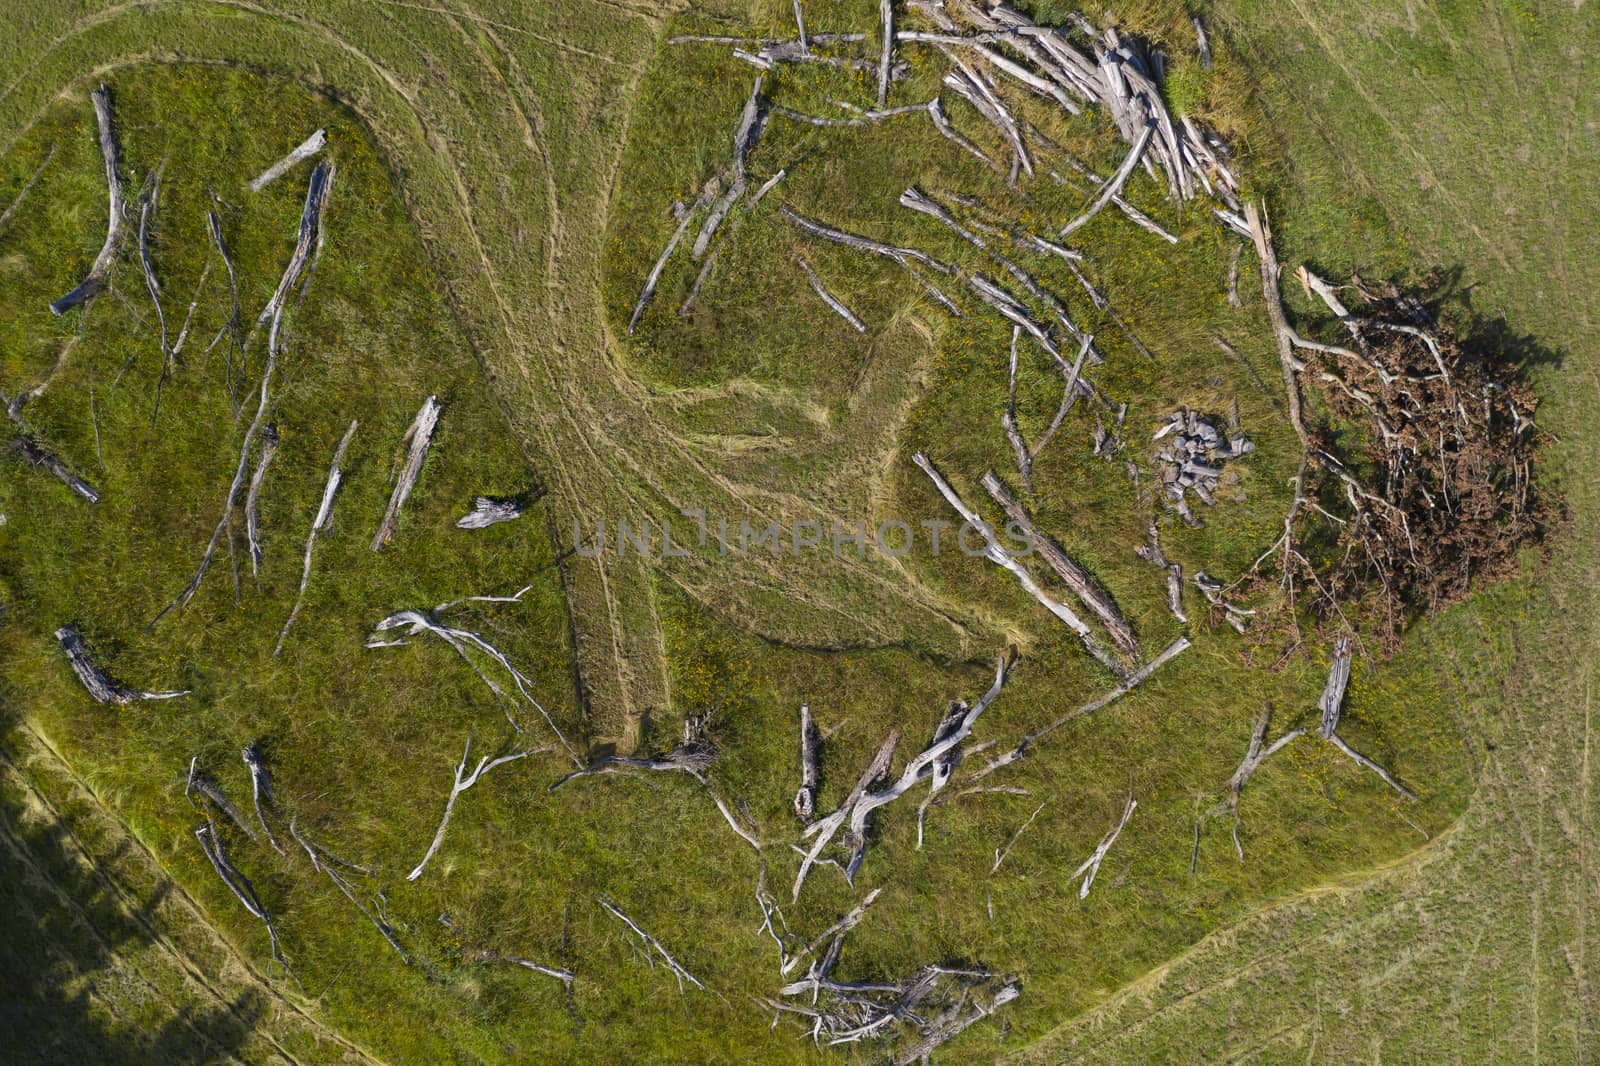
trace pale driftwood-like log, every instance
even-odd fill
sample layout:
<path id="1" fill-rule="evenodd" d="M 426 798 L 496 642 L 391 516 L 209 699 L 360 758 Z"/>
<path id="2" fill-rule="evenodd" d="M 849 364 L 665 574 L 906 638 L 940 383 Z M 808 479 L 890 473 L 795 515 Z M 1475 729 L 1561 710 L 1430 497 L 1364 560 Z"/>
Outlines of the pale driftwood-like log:
<path id="1" fill-rule="evenodd" d="M 1211 50 L 1206 32 L 1200 18 L 1194 17 L 1192 21 L 1196 34 L 1198 54 L 1203 68 L 1209 69 L 1213 63 Z"/>
<path id="2" fill-rule="evenodd" d="M 866 333 L 866 326 L 847 306 L 824 287 L 820 279 L 805 258 L 797 254 L 795 260 L 806 276 L 811 286 L 818 296 L 825 304 L 848 323 L 859 333 Z"/>
<path id="3" fill-rule="evenodd" d="M 253 829 L 238 810 L 215 783 L 198 768 L 198 756 L 193 756 L 191 760 L 185 788 L 185 797 L 198 810 L 203 810 L 203 806 L 194 800 L 192 793 L 197 792 L 207 799 L 254 843 L 258 839 Z"/>
<path id="4" fill-rule="evenodd" d="M 1335 733 L 1326 738 L 1332 745 L 1359 765 L 1374 772 L 1391 788 L 1405 799 L 1416 801 L 1418 797 L 1394 778 L 1392 774 L 1379 764 L 1354 749 Z"/>
<path id="5" fill-rule="evenodd" d="M 1290 326 L 1283 309 L 1279 289 L 1280 268 L 1272 246 L 1271 232 L 1261 207 L 1252 202 L 1244 206 L 1245 219 L 1257 253 L 1266 308 L 1276 339 L 1291 424 L 1305 453 L 1310 449 L 1309 436 L 1302 418 L 1301 401 L 1296 374 L 1305 367 L 1293 354 L 1295 333 Z M 1297 476 L 1295 487 L 1296 498 L 1301 495 L 1301 482 Z"/>
<path id="6" fill-rule="evenodd" d="M 678 312 L 680 317 L 687 316 L 714 268 L 718 259 L 719 249 L 712 249 L 705 259 L 686 297 L 679 307 Z"/>
<path id="7" fill-rule="evenodd" d="M 937 132 L 997 172 L 1003 174 L 1004 169 L 972 141 L 956 130 L 944 111 L 940 98 L 936 96 L 925 106 Z"/>
<path id="8" fill-rule="evenodd" d="M 1230 256 L 1229 263 L 1226 294 L 1229 305 L 1235 308 L 1242 308 L 1243 304 L 1238 291 L 1238 283 L 1241 254 L 1244 246 L 1240 243 L 1234 243 Z"/>
<path id="9" fill-rule="evenodd" d="M 1068 223 L 1058 232 L 1058 236 L 1065 237 L 1085 225 L 1108 203 L 1117 196 L 1139 162 L 1155 131 L 1154 122 L 1146 125 L 1119 168 L 1102 189 L 1092 204 L 1080 215 Z"/>
<path id="10" fill-rule="evenodd" d="M 857 128 L 878 124 L 890 118 L 924 112 L 928 105 L 917 104 L 883 109 L 857 110 L 851 118 L 838 118 L 813 115 L 782 106 L 772 106 L 771 112 L 790 120 L 822 128 L 838 127 L 843 128 Z"/>
<path id="11" fill-rule="evenodd" d="M 278 337 L 287 300 L 303 273 L 321 232 L 321 218 L 332 178 L 333 167 L 324 160 L 314 167 L 308 185 L 308 191 L 299 227 L 295 249 L 274 293 L 257 319 L 254 329 L 258 330 L 263 325 L 268 325 L 268 347 L 269 357 L 279 349 Z"/>
<path id="12" fill-rule="evenodd" d="M 796 815 L 803 824 L 809 824 L 814 816 L 818 776 L 817 735 L 808 702 L 802 703 L 799 714 L 800 726 L 800 754 L 801 782 L 793 801 L 793 805 Z"/>
<path id="13" fill-rule="evenodd" d="M 529 959 L 486 949 L 472 949 L 462 956 L 469 961 L 485 963 L 498 963 L 515 965 L 559 980 L 570 989 L 576 976 L 572 971 L 539 963 Z"/>
<path id="14" fill-rule="evenodd" d="M 916 249 L 888 245 L 858 235 L 835 229 L 795 211 L 787 205 L 780 205 L 780 213 L 793 224 L 810 235 L 857 250 L 889 258 L 903 266 L 908 266 L 910 262 L 915 262 L 948 276 L 954 274 L 954 268 Z"/>
<path id="15" fill-rule="evenodd" d="M 253 744 L 242 748 L 242 759 L 251 774 L 253 802 L 257 819 L 270 845 L 281 855 L 286 854 L 276 839 L 267 821 L 264 808 L 272 806 L 273 800 L 271 780 L 265 765 L 263 755 L 258 747 Z"/>
<path id="16" fill-rule="evenodd" d="M 172 610 L 186 606 L 200 587 L 217 547 L 225 533 L 230 531 L 233 513 L 249 462 L 252 444 L 264 425 L 271 401 L 271 386 L 277 365 L 279 324 L 282 313 L 282 295 L 290 289 L 303 268 L 306 257 L 320 227 L 321 211 L 326 191 L 327 165 L 320 162 L 310 176 L 295 248 L 275 293 L 260 321 L 271 319 L 267 355 L 259 387 L 257 410 L 241 441 L 239 457 L 224 503 L 221 515 L 194 575 L 187 586 L 165 607 L 158 613 L 147 628 L 151 628 Z M 220 239 L 220 230 L 213 234 Z"/>
<path id="17" fill-rule="evenodd" d="M 801 4 L 801 0 L 793 0 L 793 7 L 798 41 L 802 54 L 809 54 L 809 44 L 807 38 Z"/>
<path id="18" fill-rule="evenodd" d="M 960 1001 L 922 1027 L 918 1039 L 899 1051 L 892 1060 L 893 1066 L 911 1066 L 918 1063 L 928 1063 L 933 1052 L 978 1022 L 1021 996 L 1020 987 L 1014 980 L 1003 985 L 986 1004 L 974 996 L 970 1002 Z"/>
<path id="19" fill-rule="evenodd" d="M 611 754 L 604 756 L 561 777 L 547 787 L 547 791 L 553 791 L 574 779 L 603 774 L 645 771 L 681 772 L 694 778 L 702 784 L 706 784 L 705 773 L 716 759 L 716 749 L 700 732 L 693 720 L 685 723 L 685 737 L 683 743 L 656 757 L 634 757 Z M 746 835 L 724 809 L 724 813 L 742 837 Z"/>
<path id="20" fill-rule="evenodd" d="M 1075 633 L 1093 657 L 1120 677 L 1127 677 L 1127 671 L 1109 651 L 1104 648 L 1090 627 L 1069 607 L 1049 595 L 1019 561 L 1001 545 L 992 527 L 958 495 L 925 455 L 920 452 L 913 454 L 913 461 L 930 479 L 943 497 L 985 541 L 985 558 L 1011 573 L 1031 596 Z"/>
<path id="21" fill-rule="evenodd" d="M 456 527 L 462 529 L 481 529 L 496 524 L 516 519 L 524 513 L 521 501 L 517 499 L 498 499 L 490 497 L 480 496 L 476 498 L 474 508 L 456 522 Z"/>
<path id="22" fill-rule="evenodd" d="M 133 702 L 170 699 L 188 695 L 190 690 L 170 691 L 145 691 L 130 688 L 113 680 L 93 662 L 82 638 L 75 627 L 68 625 L 57 629 L 55 635 L 75 674 L 94 700 L 99 703 L 125 705 Z"/>
<path id="23" fill-rule="evenodd" d="M 713 184 L 709 183 L 692 206 L 685 209 L 676 228 L 660 256 L 647 276 L 643 289 L 631 315 L 627 329 L 628 335 L 633 335 L 655 291 L 667 263 L 686 233 L 694 215 L 713 197 Z"/>
<path id="24" fill-rule="evenodd" d="M 972 68 L 953 56 L 955 68 L 945 75 L 943 83 L 969 103 L 1000 135 L 1010 149 L 1019 166 L 1032 178 L 1034 172 L 1032 160 L 1015 119 Z"/>
<path id="25" fill-rule="evenodd" d="M 1040 740 L 1069 722 L 1088 715 L 1113 703 L 1145 681 L 1163 665 L 1192 645 L 1188 638 L 1179 638 L 1154 658 L 1105 695 L 1066 712 L 1043 727 L 1027 735 L 1012 749 L 993 759 L 983 768 L 969 777 L 967 783 L 975 782 L 1004 767 L 1023 759 Z"/>
<path id="26" fill-rule="evenodd" d="M 288 826 L 291 835 L 302 847 L 310 859 L 314 869 L 325 874 L 334 885 L 373 925 L 384 939 L 400 956 L 403 962 L 409 964 L 410 960 L 398 937 L 398 933 L 388 921 L 386 914 L 376 913 L 357 897 L 348 879 L 336 868 L 341 865 L 348 866 L 299 833 L 296 826 L 295 819 L 291 818 Z M 353 867 L 364 874 L 364 869 Z"/>
<path id="27" fill-rule="evenodd" d="M 1039 531 L 1022 505 L 990 469 L 979 482 L 1021 531 L 1028 542 L 1041 556 L 1062 581 L 1101 621 L 1117 646 L 1127 655 L 1136 660 L 1143 654 L 1131 627 L 1110 595 L 1086 570 L 1066 553 L 1055 540 Z"/>
<path id="28" fill-rule="evenodd" d="M 90 299 L 105 288 L 119 248 L 124 220 L 125 206 L 119 173 L 120 153 L 114 130 L 109 89 L 103 83 L 90 94 L 96 115 L 100 145 L 108 184 L 108 228 L 105 242 L 85 278 L 71 291 L 49 305 L 52 313 L 58 316 Z"/>
<path id="29" fill-rule="evenodd" d="M 894 48 L 893 0 L 880 0 L 879 4 L 882 29 L 881 53 L 878 70 L 877 105 L 880 109 L 886 106 Z"/>
<path id="30" fill-rule="evenodd" d="M 208 819 L 207 824 L 196 829 L 195 836 L 214 869 L 227 887 L 251 915 L 263 923 L 269 935 L 272 958 L 292 974 L 281 953 L 279 941 L 273 918 L 258 896 L 252 884 L 228 859 L 213 823 Z"/>
<path id="31" fill-rule="evenodd" d="M 353 420 L 336 449 L 318 509 L 309 530 L 305 548 L 302 574 L 295 602 L 281 630 L 273 652 L 274 658 L 280 654 L 289 631 L 303 606 L 312 566 L 314 548 L 318 535 L 329 528 L 331 521 L 331 510 L 334 499 L 342 480 L 341 464 L 358 425 L 357 420 Z"/>
<path id="32" fill-rule="evenodd" d="M 1015 662 L 1014 653 L 1009 651 L 998 658 L 995 680 L 989 689 L 972 706 L 959 701 L 952 704 L 942 719 L 929 746 L 908 761 L 899 776 L 881 790 L 870 790 L 871 778 L 863 775 L 864 782 L 834 814 L 808 828 L 805 835 L 815 838 L 806 861 L 814 861 L 841 827 L 848 825 L 852 854 L 845 868 L 846 879 L 852 881 L 865 857 L 870 819 L 873 811 L 894 801 L 925 779 L 930 781 L 929 792 L 918 818 L 951 778 L 963 755 L 960 747 L 970 736 L 975 722 L 999 695 Z M 878 777 L 886 767 L 894 745 L 886 744 L 868 768 Z M 801 880 L 797 878 L 795 893 L 797 899 Z"/>
<path id="33" fill-rule="evenodd" d="M 262 430 L 259 454 L 246 493 L 245 516 L 247 548 L 251 563 L 252 576 L 259 576 L 259 566 L 263 555 L 259 540 L 259 496 L 268 469 L 279 448 L 280 436 L 275 426 L 269 424 Z"/>
<path id="34" fill-rule="evenodd" d="M 222 260 L 228 276 L 230 304 L 230 313 L 206 349 L 207 356 L 225 336 L 230 341 L 225 350 L 225 383 L 236 414 L 238 405 L 234 395 L 233 368 L 235 349 L 243 356 L 242 339 L 240 335 L 241 310 L 239 301 L 237 273 L 222 232 L 220 216 L 214 209 L 207 212 L 207 224 L 210 237 Z"/>
<path id="35" fill-rule="evenodd" d="M 1102 840 L 1088 859 L 1075 871 L 1070 879 L 1083 878 L 1078 894 L 1080 899 L 1086 898 L 1094 881 L 1102 862 L 1137 806 L 1137 802 L 1130 793 L 1121 816 L 1115 826 Z"/>
<path id="36" fill-rule="evenodd" d="M 469 653 L 469 649 L 474 649 L 484 655 L 506 672 L 521 696 L 538 711 L 573 761 L 581 766 L 581 761 L 544 706 L 532 694 L 532 681 L 499 649 L 474 631 L 448 625 L 439 620 L 442 614 L 458 603 L 446 603 L 427 613 L 413 610 L 403 610 L 387 616 L 376 625 L 366 644 L 367 649 L 407 644 L 406 639 L 382 640 L 378 635 L 403 627 L 407 637 L 430 634 L 444 641 L 469 665 L 495 696 L 510 700 L 504 690 L 481 669 Z M 503 602 L 501 597 L 472 597 L 473 602 Z M 506 716 L 515 731 L 522 732 L 521 727 L 507 709 Z M 504 599 L 514 602 L 520 598 L 520 594 Z"/>
<path id="37" fill-rule="evenodd" d="M 787 174 L 787 168 L 782 168 L 761 185 L 753 195 L 747 209 L 753 209 Z"/>
<path id="38" fill-rule="evenodd" d="M 1136 555 L 1164 571 L 1167 583 L 1167 600 L 1169 611 L 1178 622 L 1187 624 L 1188 620 L 1182 606 L 1182 568 L 1180 564 L 1168 560 L 1161 551 L 1158 530 L 1153 521 L 1147 529 L 1147 543 L 1136 550 Z"/>
<path id="39" fill-rule="evenodd" d="M 811 955 L 818 960 L 812 967 L 813 972 L 821 968 L 821 961 L 834 953 L 831 948 L 819 955 L 819 950 L 840 940 L 859 924 L 868 909 L 881 893 L 882 888 L 871 891 L 839 921 L 821 933 L 795 954 L 786 958 L 780 968 L 781 975 L 788 976 L 804 957 Z"/>
<path id="40" fill-rule="evenodd" d="M 1291 729 L 1269 745 L 1265 742 L 1271 715 L 1271 707 L 1263 709 L 1256 723 L 1244 757 L 1227 785 L 1228 794 L 1222 808 L 1228 813 L 1236 814 L 1239 797 L 1246 784 L 1266 759 L 1305 733 L 1303 728 Z"/>
<path id="41" fill-rule="evenodd" d="M 248 183 L 251 192 L 257 193 L 281 176 L 298 163 L 312 156 L 322 149 L 326 143 L 326 129 L 318 129 L 303 142 Z"/>
<path id="42" fill-rule="evenodd" d="M 390 542 L 402 507 L 412 491 L 419 476 L 443 407 L 435 396 L 430 395 L 422 404 L 400 444 L 407 449 L 406 457 L 398 476 L 383 518 L 370 545 L 371 550 L 378 551 Z"/>
<path id="43" fill-rule="evenodd" d="M 4 450 L 14 451 L 29 465 L 43 469 L 65 485 L 76 495 L 91 504 L 98 502 L 101 497 L 98 490 L 72 470 L 61 458 L 41 444 L 27 433 L 18 433 Z"/>
<path id="44" fill-rule="evenodd" d="M 423 858 L 407 875 L 407 881 L 415 881 L 421 876 L 426 866 L 440 848 L 453 813 L 453 808 L 460 794 L 474 786 L 485 773 L 499 766 L 538 753 L 544 749 L 523 748 L 493 758 L 486 756 L 481 757 L 473 770 L 468 774 L 467 769 L 471 748 L 471 736 L 469 732 L 461 761 L 455 769 L 453 782 L 438 829 Z"/>
<path id="45" fill-rule="evenodd" d="M 1341 638 L 1335 642 L 1328 678 L 1318 704 L 1320 715 L 1320 734 L 1326 739 L 1336 731 L 1345 693 L 1348 687 L 1353 660 L 1352 644 L 1348 638 Z"/>
<path id="46" fill-rule="evenodd" d="M 53 160 L 57 152 L 59 145 L 53 143 L 44 158 L 27 179 L 4 211 L 0 213 L 0 230 L 2 230 L 11 219 L 20 205 L 24 202 L 41 175 Z"/>
<path id="47" fill-rule="evenodd" d="M 157 315 L 159 346 L 162 358 L 162 368 L 160 379 L 163 383 L 170 372 L 172 358 L 170 352 L 168 330 L 161 298 L 161 288 L 149 254 L 148 243 L 148 231 L 150 219 L 157 207 L 161 180 L 162 168 L 158 168 L 152 176 L 150 190 L 140 198 L 140 214 L 137 238 L 137 250 L 145 285 Z"/>
<path id="48" fill-rule="evenodd" d="M 849 817 L 854 808 L 870 786 L 886 773 L 899 738 L 899 731 L 893 729 L 864 770 L 841 806 L 825 818 L 811 824 L 805 833 L 816 838 L 810 849 L 804 852 L 792 891 L 792 902 L 796 902 L 810 868 L 819 861 L 823 850 Z"/>
<path id="49" fill-rule="evenodd" d="M 997 872 L 1012 849 L 1025 831 L 1031 826 L 1048 802 L 1048 799 L 1037 806 L 1028 819 L 1019 826 L 1003 849 L 999 848 L 995 849 L 995 860 L 991 870 L 991 875 Z"/>
<path id="50" fill-rule="evenodd" d="M 612 900 L 604 895 L 596 898 L 602 907 L 627 926 L 640 940 L 644 946 L 646 961 L 654 966 L 652 952 L 659 955 L 677 980 L 681 994 L 685 980 L 702 991 L 706 991 L 706 986 L 678 962 L 666 949 L 658 939 L 644 930 Z"/>

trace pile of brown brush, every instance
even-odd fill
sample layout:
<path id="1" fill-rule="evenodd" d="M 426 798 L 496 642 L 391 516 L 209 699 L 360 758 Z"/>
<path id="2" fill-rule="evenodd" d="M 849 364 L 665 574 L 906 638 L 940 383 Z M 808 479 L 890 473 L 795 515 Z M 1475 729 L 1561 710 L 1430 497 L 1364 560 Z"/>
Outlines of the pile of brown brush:
<path id="1" fill-rule="evenodd" d="M 1391 645 L 1409 620 L 1462 599 L 1482 580 L 1512 573 L 1522 550 L 1539 542 L 1559 508 L 1537 482 L 1534 469 L 1543 432 L 1534 422 L 1536 395 L 1511 354 L 1462 336 L 1448 317 L 1436 318 L 1423 301 L 1388 284 L 1373 285 L 1356 278 L 1337 289 L 1301 267 L 1300 282 L 1328 305 L 1345 329 L 1348 345 L 1293 339 L 1307 358 L 1296 374 L 1310 418 L 1300 492 L 1280 543 L 1284 587 L 1315 590 L 1310 606 L 1317 616 L 1364 617 Z"/>

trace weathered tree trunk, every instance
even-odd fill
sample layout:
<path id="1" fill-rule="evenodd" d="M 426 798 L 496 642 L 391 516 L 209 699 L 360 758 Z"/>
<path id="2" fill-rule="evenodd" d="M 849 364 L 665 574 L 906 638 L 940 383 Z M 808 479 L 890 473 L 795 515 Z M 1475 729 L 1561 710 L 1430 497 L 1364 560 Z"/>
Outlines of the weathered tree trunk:
<path id="1" fill-rule="evenodd" d="M 372 551 L 378 551 L 388 544 L 394 532 L 400 511 L 420 475 L 442 408 L 436 396 L 430 395 L 422 405 L 402 440 L 402 446 L 409 446 L 406 458 L 396 482 L 383 518 L 370 545 Z"/>
<path id="2" fill-rule="evenodd" d="M 800 710 L 800 751 L 801 783 L 793 802 L 795 813 L 803 824 L 809 824 L 814 816 L 816 793 L 818 782 L 817 741 L 815 728 L 808 703 L 802 703 Z"/>
<path id="3" fill-rule="evenodd" d="M 68 625 L 58 629 L 55 635 L 74 672 L 93 699 L 100 703 L 125 705 L 132 702 L 170 699 L 188 695 L 190 690 L 172 691 L 143 691 L 130 688 L 115 681 L 94 664 L 80 635 L 75 627 Z"/>
<path id="4" fill-rule="evenodd" d="M 281 630 L 273 653 L 275 658 L 280 654 L 289 631 L 302 609 L 311 571 L 314 547 L 318 534 L 329 527 L 331 520 L 331 507 L 342 479 L 341 465 L 350 442 L 359 424 L 353 420 L 337 447 L 317 512 L 307 536 L 302 574 L 295 602 Z"/>
<path id="5" fill-rule="evenodd" d="M 326 142 L 326 129 L 318 129 L 303 142 L 248 183 L 251 192 L 257 193 L 281 176 L 299 162 L 310 157 L 322 149 Z"/>
<path id="6" fill-rule="evenodd" d="M 106 239 L 88 274 L 76 288 L 49 305 L 51 312 L 58 316 L 91 298 L 104 288 L 115 260 L 121 237 L 125 207 L 119 174 L 120 154 L 114 131 L 109 88 L 102 83 L 91 95 L 97 121 L 100 145 L 107 177 L 109 209 L 108 226 Z"/>

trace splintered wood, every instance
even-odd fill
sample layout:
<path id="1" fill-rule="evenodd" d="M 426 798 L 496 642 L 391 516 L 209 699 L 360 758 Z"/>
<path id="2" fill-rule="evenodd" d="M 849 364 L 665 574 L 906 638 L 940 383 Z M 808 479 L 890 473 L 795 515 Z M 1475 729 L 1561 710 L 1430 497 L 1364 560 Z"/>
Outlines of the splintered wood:
<path id="1" fill-rule="evenodd" d="M 91 95 L 97 122 L 100 145 L 107 179 L 109 216 L 106 239 L 89 272 L 78 286 L 49 305 L 51 312 L 58 316 L 90 299 L 105 288 L 115 261 L 121 239 L 125 206 L 119 173 L 120 165 L 119 146 L 114 132 L 110 90 L 102 83 Z"/>
<path id="2" fill-rule="evenodd" d="M 400 511 L 412 491 L 421 472 L 442 408 L 436 396 L 430 395 L 421 406 L 401 442 L 402 446 L 408 449 L 385 513 L 370 545 L 372 551 L 379 551 L 390 542 L 396 527 Z"/>
<path id="3" fill-rule="evenodd" d="M 115 681 L 94 663 L 81 636 L 74 626 L 63 626 L 56 631 L 55 635 L 75 674 L 93 699 L 99 703 L 124 705 L 134 702 L 172 699 L 190 694 L 189 690 L 167 691 L 144 691 L 131 688 Z"/>

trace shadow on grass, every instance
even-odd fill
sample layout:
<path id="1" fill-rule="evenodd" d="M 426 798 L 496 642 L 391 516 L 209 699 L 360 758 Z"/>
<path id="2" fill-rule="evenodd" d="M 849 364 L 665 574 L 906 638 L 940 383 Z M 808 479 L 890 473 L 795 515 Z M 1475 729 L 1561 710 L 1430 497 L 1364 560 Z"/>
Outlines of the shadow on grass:
<path id="1" fill-rule="evenodd" d="M 265 1004 L 252 992 L 213 1008 L 169 999 L 171 988 L 192 988 L 156 940 L 156 912 L 172 886 L 165 879 L 132 913 L 101 874 L 85 865 L 69 824 L 55 817 L 43 818 L 12 782 L 0 788 L 0 970 L 0 1060 L 20 1064 L 198 1064 L 235 1059 L 263 1015 Z M 0 759 L 16 765 L 13 731 L 20 725 L 17 713 L 0 691 Z"/>

